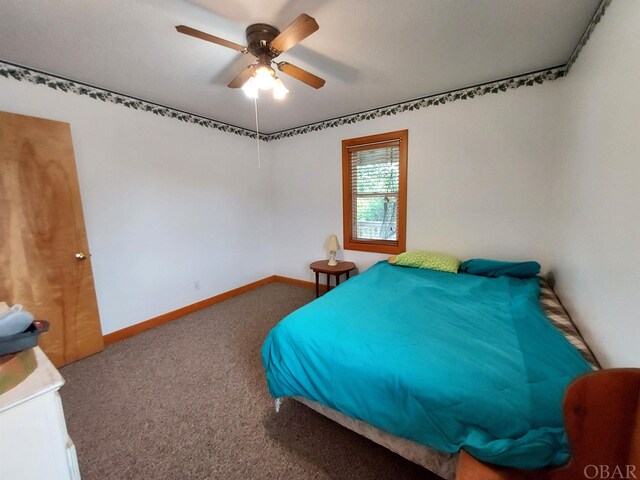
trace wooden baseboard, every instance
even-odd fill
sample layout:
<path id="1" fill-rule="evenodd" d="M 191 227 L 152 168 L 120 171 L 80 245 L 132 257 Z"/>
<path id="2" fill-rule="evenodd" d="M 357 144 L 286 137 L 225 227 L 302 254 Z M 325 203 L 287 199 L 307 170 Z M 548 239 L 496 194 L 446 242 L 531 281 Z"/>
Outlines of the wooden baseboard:
<path id="1" fill-rule="evenodd" d="M 315 288 L 315 282 L 306 281 L 289 277 L 282 276 L 278 275 L 273 276 L 275 282 L 277 282 L 302 286 L 309 288 Z"/>
<path id="2" fill-rule="evenodd" d="M 248 292 L 259 287 L 273 282 L 277 282 L 296 285 L 314 289 L 316 283 L 278 275 L 273 275 L 262 279 L 242 286 L 237 288 L 186 306 L 150 319 L 103 336 L 105 346 L 115 343 L 161 325 L 167 323 L 204 308 Z M 321 293 L 325 293 L 327 289 L 326 285 L 321 284 L 319 289 Z"/>
<path id="3" fill-rule="evenodd" d="M 274 275 L 273 277 L 275 282 L 277 282 L 296 285 L 305 287 L 310 288 L 315 290 L 315 282 L 302 280 L 284 276 Z M 327 289 L 326 284 L 320 283 L 319 288 L 320 293 L 326 293 Z"/>
<path id="4" fill-rule="evenodd" d="M 270 276 L 209 298 L 150 319 L 103 336 L 105 345 L 109 345 L 120 341 L 150 329 L 177 319 L 206 307 L 213 305 L 242 294 L 272 282 L 282 280 L 276 280 L 276 276 Z"/>

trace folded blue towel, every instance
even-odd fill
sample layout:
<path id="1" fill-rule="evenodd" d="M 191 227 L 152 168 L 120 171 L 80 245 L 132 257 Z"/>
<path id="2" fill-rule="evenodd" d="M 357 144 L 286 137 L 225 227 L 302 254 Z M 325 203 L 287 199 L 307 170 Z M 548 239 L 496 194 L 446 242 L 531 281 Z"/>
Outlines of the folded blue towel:
<path id="1" fill-rule="evenodd" d="M 20 305 L 14 305 L 13 307 L 4 312 L 0 316 L 0 337 L 4 337 L 21 333 L 25 331 L 30 326 L 33 321 L 33 315 L 27 311 L 21 310 L 22 306 Z"/>

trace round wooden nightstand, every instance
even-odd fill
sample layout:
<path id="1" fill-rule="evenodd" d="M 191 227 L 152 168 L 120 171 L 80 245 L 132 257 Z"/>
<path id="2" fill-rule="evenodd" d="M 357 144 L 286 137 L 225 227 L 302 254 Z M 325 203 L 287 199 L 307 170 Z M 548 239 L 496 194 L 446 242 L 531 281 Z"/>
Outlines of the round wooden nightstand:
<path id="1" fill-rule="evenodd" d="M 336 266 L 328 266 L 328 260 L 322 260 L 320 261 L 316 261 L 310 264 L 310 268 L 314 271 L 315 275 L 316 293 L 316 298 L 319 298 L 319 277 L 321 272 L 327 275 L 327 291 L 331 290 L 330 277 L 334 275 L 336 287 L 340 284 L 340 276 L 346 273 L 346 279 L 350 279 L 350 272 L 356 268 L 356 266 L 353 262 L 345 261 L 338 261 Z"/>

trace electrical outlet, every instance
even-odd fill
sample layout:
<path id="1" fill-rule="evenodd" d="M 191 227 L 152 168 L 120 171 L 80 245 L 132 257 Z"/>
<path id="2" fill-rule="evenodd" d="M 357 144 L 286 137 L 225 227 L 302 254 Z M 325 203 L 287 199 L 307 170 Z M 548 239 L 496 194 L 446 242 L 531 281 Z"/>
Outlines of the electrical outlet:
<path id="1" fill-rule="evenodd" d="M 194 281 L 193 284 L 194 290 L 199 290 L 200 288 L 200 281 L 198 280 Z"/>

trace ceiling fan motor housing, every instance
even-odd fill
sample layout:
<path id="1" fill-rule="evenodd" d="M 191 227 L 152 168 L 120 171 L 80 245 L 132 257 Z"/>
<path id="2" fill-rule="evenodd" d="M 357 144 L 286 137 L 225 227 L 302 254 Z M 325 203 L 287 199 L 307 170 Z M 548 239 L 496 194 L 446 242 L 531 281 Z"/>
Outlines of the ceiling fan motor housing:
<path id="1" fill-rule="evenodd" d="M 261 64 L 270 64 L 271 60 L 279 55 L 280 53 L 270 48 L 270 43 L 280 32 L 278 29 L 270 25 L 261 23 L 251 25 L 246 28 L 247 48 L 250 53 L 258 58 Z"/>

